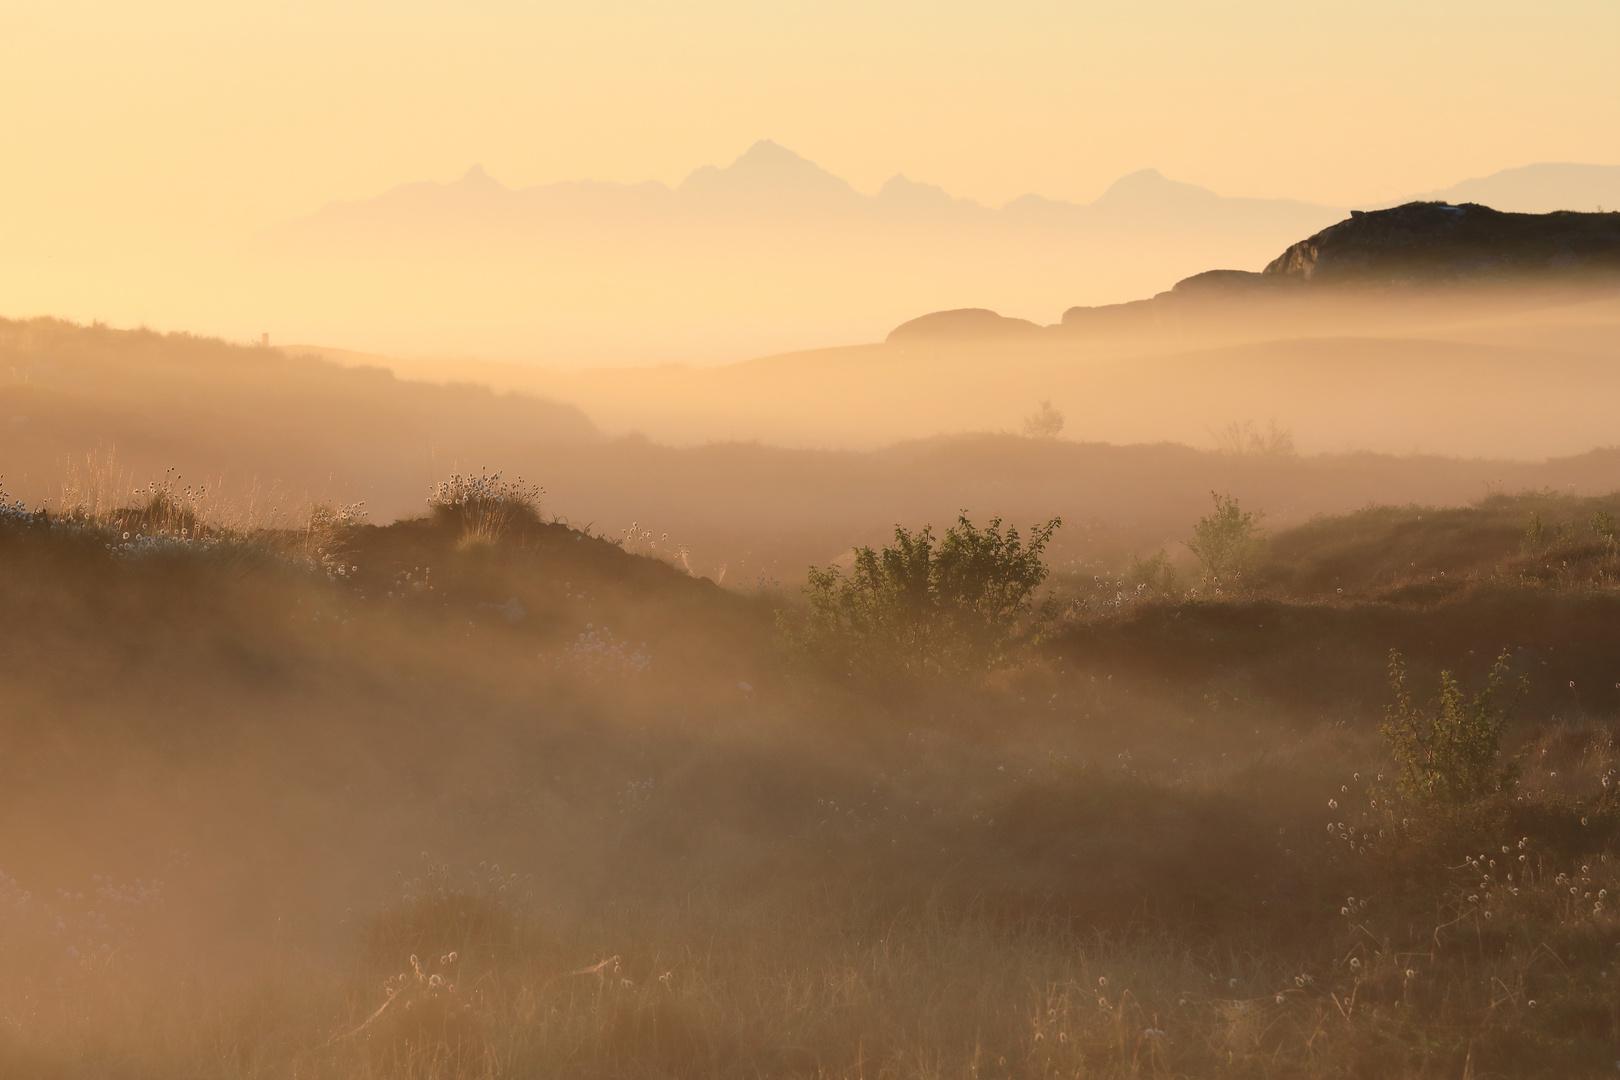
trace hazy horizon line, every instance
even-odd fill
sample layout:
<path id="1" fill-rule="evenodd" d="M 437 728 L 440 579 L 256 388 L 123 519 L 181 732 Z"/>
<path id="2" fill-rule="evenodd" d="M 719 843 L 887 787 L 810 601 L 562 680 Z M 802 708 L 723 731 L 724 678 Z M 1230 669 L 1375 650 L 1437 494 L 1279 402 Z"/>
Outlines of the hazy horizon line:
<path id="1" fill-rule="evenodd" d="M 443 189 L 462 183 L 484 181 L 516 196 L 552 189 L 585 186 L 623 189 L 656 188 L 675 195 L 699 176 L 734 171 L 756 153 L 778 151 L 802 166 L 807 174 L 814 171 L 845 186 L 851 194 L 867 200 L 878 199 L 897 182 L 935 190 L 952 202 L 993 212 L 1004 210 L 1026 199 L 1060 205 L 1091 208 L 1130 179 L 1151 176 L 1171 186 L 1197 189 L 1223 200 L 1294 204 L 1298 206 L 1340 211 L 1381 208 L 1438 197 L 1455 188 L 1533 169 L 1550 168 L 1620 170 L 1620 164 L 1577 161 L 1536 161 L 1501 167 L 1491 172 L 1461 178 L 1444 187 L 1415 192 L 1396 199 L 1378 199 L 1341 204 L 1320 202 L 1290 195 L 1228 195 L 1198 182 L 1167 176 L 1157 165 L 1147 165 L 1121 173 L 1089 201 L 1049 197 L 1031 189 L 995 205 L 952 193 L 942 185 L 912 177 L 898 169 L 873 191 L 864 191 L 846 179 L 772 138 L 758 138 L 726 165 L 712 163 L 695 166 L 674 183 L 654 178 L 638 180 L 612 180 L 588 176 L 550 180 L 514 187 L 496 177 L 477 160 L 451 179 L 428 179 L 403 180 L 366 195 L 330 198 L 305 213 L 280 220 L 284 222 L 298 221 L 334 207 L 367 203 L 404 189 L 432 185 Z"/>

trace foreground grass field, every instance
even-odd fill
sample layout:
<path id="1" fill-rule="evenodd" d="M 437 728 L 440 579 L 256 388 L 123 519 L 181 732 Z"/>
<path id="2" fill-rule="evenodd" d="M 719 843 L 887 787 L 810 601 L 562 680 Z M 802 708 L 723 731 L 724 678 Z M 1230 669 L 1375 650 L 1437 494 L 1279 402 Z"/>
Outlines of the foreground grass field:
<path id="1" fill-rule="evenodd" d="M 1614 716 L 1620 697 L 1620 594 L 1602 500 L 1497 497 L 1470 509 L 1375 509 L 1274 536 L 1250 584 L 1214 596 L 1194 583 L 1054 579 L 1053 602 L 1009 665 L 985 677 L 901 683 L 854 682 L 789 662 L 776 644 L 775 613 L 793 597 L 731 592 L 598 537 L 522 515 L 487 528 L 450 513 L 376 528 L 329 512 L 304 531 L 239 534 L 211 526 L 172 492 L 117 512 L 41 515 L 13 505 L 0 523 L 0 806 L 7 838 L 0 864 L 0 1064 L 9 1075 L 77 1077 L 877 1077 L 1610 1075 L 1620 1058 Z M 1399 648 L 1421 699 L 1447 668 L 1472 692 L 1503 647 L 1529 683 L 1503 745 L 1518 781 L 1473 803 L 1418 806 L 1398 794 L 1378 727 L 1388 703 L 1387 652 Z"/>

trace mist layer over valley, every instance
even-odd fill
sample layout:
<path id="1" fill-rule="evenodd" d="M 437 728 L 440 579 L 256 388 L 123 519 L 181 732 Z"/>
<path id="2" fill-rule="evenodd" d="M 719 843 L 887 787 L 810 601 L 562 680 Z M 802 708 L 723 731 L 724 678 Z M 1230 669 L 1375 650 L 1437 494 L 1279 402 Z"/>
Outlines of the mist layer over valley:
<path id="1" fill-rule="evenodd" d="M 508 185 L 476 165 L 454 180 L 404 183 L 205 240 L 155 237 L 128 251 L 86 252 L 53 238 L 0 251 L 0 287 L 10 299 L 5 314 L 68 316 L 257 340 L 259 335 L 417 360 L 468 357 L 559 369 L 673 363 L 708 366 L 788 351 L 878 340 L 903 319 L 938 308 L 983 307 L 1046 323 L 1071 306 L 1123 303 L 1165 290 L 1181 279 L 1218 266 L 1257 270 L 1285 246 L 1345 217 L 1347 209 L 1298 199 L 1243 197 L 1141 167 L 1110 180 L 1082 199 L 1027 193 L 995 205 L 959 197 L 924 178 L 896 174 L 863 189 L 774 141 L 762 140 L 728 162 L 692 168 L 674 183 L 576 180 L 529 187 Z M 1508 169 L 1414 197 L 1483 203 L 1501 210 L 1539 213 L 1620 205 L 1620 167 L 1546 163 Z M 1408 200 L 1365 200 L 1366 209 Z"/>
<path id="2" fill-rule="evenodd" d="M 1336 217 L 1275 246 L 1261 270 L 1208 269 L 1148 298 L 1070 307 L 1050 326 L 976 306 L 916 314 L 875 342 L 722 365 L 561 372 L 512 364 L 397 359 L 316 345 L 282 347 L 43 318 L 0 321 L 0 961 L 0 1072 L 47 1077 L 877 1077 L 1591 1075 L 1611 1069 L 1620 1005 L 1615 989 L 1620 673 L 1620 462 L 1612 413 L 1620 337 L 1620 214 L 1523 214 L 1430 201 Z"/>

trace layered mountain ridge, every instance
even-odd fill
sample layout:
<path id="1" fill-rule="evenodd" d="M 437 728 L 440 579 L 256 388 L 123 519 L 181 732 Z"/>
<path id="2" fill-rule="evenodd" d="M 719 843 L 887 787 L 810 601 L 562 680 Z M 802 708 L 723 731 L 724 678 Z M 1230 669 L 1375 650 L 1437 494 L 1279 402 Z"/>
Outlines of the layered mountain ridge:
<path id="1" fill-rule="evenodd" d="M 706 366 L 842 342 L 879 340 L 909 313 L 979 306 L 1037 323 L 1051 323 L 1072 305 L 1114 305 L 1160 292 L 1208 267 L 1261 267 L 1286 247 L 1345 218 L 1349 209 L 1286 199 L 1229 197 L 1146 168 L 1121 177 L 1088 204 L 1027 194 L 995 207 L 961 197 L 914 175 L 898 174 L 869 192 L 777 143 L 762 140 L 729 164 L 699 167 L 674 184 L 577 181 L 513 189 L 476 166 L 451 183 L 410 183 L 365 200 L 334 203 L 262 234 L 242 253 L 255 278 L 238 290 L 277 298 L 288 318 L 267 324 L 278 338 L 333 341 L 366 351 L 415 356 L 468 355 L 546 366 L 579 367 L 676 362 Z M 1525 192 L 1556 193 L 1564 168 L 1558 165 L 1509 179 Z M 1609 181 L 1588 168 L 1558 202 L 1575 208 Z M 1620 170 L 1614 170 L 1614 203 L 1620 206 Z"/>
<path id="2" fill-rule="evenodd" d="M 1384 210 L 1351 212 L 1345 219 L 1292 244 L 1259 272 L 1227 269 L 1209 270 L 1181 280 L 1171 289 L 1148 299 L 1094 307 L 1078 306 L 1068 309 L 1057 326 L 1043 328 L 1026 320 L 1008 319 L 988 309 L 960 309 L 930 313 L 897 326 L 886 339 L 894 343 L 935 338 L 1026 340 L 1045 331 L 1064 333 L 1126 330 L 1190 317 L 1232 319 L 1234 300 L 1244 309 L 1257 302 L 1297 299 L 1329 290 L 1342 300 L 1344 290 L 1406 291 L 1487 287 L 1620 286 L 1620 212 L 1589 213 L 1562 211 L 1545 214 L 1506 213 L 1474 203 L 1415 202 Z"/>

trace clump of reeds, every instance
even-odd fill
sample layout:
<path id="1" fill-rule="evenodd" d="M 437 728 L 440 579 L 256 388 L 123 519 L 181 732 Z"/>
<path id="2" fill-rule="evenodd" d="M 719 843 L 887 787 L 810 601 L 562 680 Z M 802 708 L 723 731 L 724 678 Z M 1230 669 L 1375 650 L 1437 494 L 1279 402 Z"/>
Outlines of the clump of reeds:
<path id="1" fill-rule="evenodd" d="M 21 520 L 31 518 L 32 516 L 23 500 L 12 497 L 6 492 L 3 482 L 4 477 L 0 475 L 0 520 Z"/>
<path id="2" fill-rule="evenodd" d="M 201 505 L 207 491 L 206 487 L 180 483 L 184 478 L 171 467 L 161 480 L 150 482 L 132 492 L 132 503 L 118 513 L 118 524 L 124 531 L 149 535 L 201 539 L 206 524 Z"/>
<path id="3" fill-rule="evenodd" d="M 446 480 L 435 485 L 427 500 L 432 516 L 440 522 L 460 524 L 463 531 L 461 542 L 463 546 L 495 544 L 512 526 L 539 523 L 540 500 L 544 490 L 537 485 L 527 484 L 521 477 L 509 482 L 499 473 L 481 472 L 477 474 L 453 474 Z"/>

